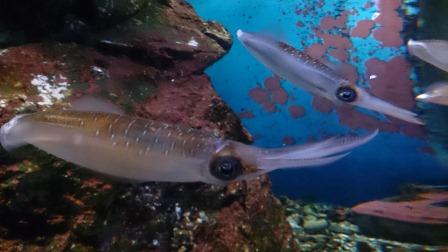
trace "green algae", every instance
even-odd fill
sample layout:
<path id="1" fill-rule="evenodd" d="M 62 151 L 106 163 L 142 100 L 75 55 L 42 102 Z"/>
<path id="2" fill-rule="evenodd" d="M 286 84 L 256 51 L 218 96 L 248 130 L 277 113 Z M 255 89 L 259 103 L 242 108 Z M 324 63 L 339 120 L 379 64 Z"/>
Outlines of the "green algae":
<path id="1" fill-rule="evenodd" d="M 156 84 L 153 82 L 148 82 L 147 80 L 139 79 L 136 79 L 132 80 L 128 80 L 123 83 L 124 91 L 125 96 L 131 98 L 129 99 L 135 102 L 142 102 L 148 98 L 156 94 L 158 89 Z"/>
<path id="2" fill-rule="evenodd" d="M 147 6 L 152 1 L 148 0 L 95 0 L 95 4 L 97 8 L 102 10 L 108 16 L 112 16 L 118 19 L 126 18 L 130 17 L 134 15 L 139 11 Z"/>
<path id="3" fill-rule="evenodd" d="M 24 74 L 18 70 L 10 66 L 5 65 L 0 63 L 0 99 L 9 100 L 18 98 L 26 95 L 38 93 L 34 90 L 29 88 L 24 82 Z"/>
<path id="4" fill-rule="evenodd" d="M 70 87 L 75 88 L 88 89 L 88 84 L 82 78 L 83 72 L 89 67 L 86 63 L 88 59 L 88 55 L 89 49 L 85 48 L 83 51 L 80 46 L 73 44 L 45 44 L 39 45 L 36 49 L 42 53 L 43 58 L 53 63 L 57 66 L 56 71 L 63 71 L 64 75 L 70 80 Z"/>
<path id="5" fill-rule="evenodd" d="M 141 102 L 153 95 L 158 91 L 157 86 L 150 78 L 143 76 L 132 76 L 119 82 L 111 82 L 108 75 L 108 68 L 110 57 L 99 54 L 91 49 L 73 45 L 65 45 L 59 44 L 55 46 L 43 46 L 39 48 L 42 52 L 45 58 L 64 66 L 63 72 L 70 81 L 69 89 L 75 92 L 87 92 L 92 84 L 96 84 L 100 88 L 99 93 L 101 96 L 109 98 L 124 106 L 127 111 L 131 111 L 134 102 Z M 93 56 L 95 60 L 89 59 L 89 55 Z"/>
<path id="6" fill-rule="evenodd" d="M 167 6 L 169 1 L 167 0 L 151 0 L 132 17 L 131 21 L 134 25 L 141 26 L 147 29 L 158 27 L 169 21 L 162 15 L 164 10 Z"/>
<path id="7" fill-rule="evenodd" d="M 281 206 L 274 204 L 269 204 L 265 210 L 268 214 L 264 213 L 263 216 L 251 216 L 250 225 L 251 228 L 249 233 L 246 234 L 251 244 L 253 244 L 253 248 L 262 248 L 266 251 L 276 251 L 289 252 L 296 251 L 295 245 L 286 246 L 282 243 L 284 239 L 281 234 L 282 230 L 286 230 L 290 229 L 287 222 L 285 222 L 284 210 Z M 269 218 L 265 218 L 267 214 Z"/>

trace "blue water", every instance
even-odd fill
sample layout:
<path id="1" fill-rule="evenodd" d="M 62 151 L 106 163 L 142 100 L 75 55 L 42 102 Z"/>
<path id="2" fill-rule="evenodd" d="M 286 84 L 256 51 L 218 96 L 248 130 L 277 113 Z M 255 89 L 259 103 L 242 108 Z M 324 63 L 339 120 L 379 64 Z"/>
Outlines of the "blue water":
<path id="1" fill-rule="evenodd" d="M 272 73 L 254 59 L 236 39 L 236 30 L 240 28 L 244 30 L 253 31 L 269 30 L 281 36 L 291 44 L 298 48 L 318 42 L 318 38 L 308 38 L 312 27 L 317 27 L 321 17 L 331 14 L 337 16 L 343 10 L 357 9 L 358 15 L 350 15 L 346 25 L 351 27 L 359 20 L 372 18 L 377 8 L 363 9 L 359 1 L 348 1 L 326 0 L 324 6 L 312 9 L 317 15 L 299 16 L 294 12 L 313 4 L 317 1 L 285 1 L 277 0 L 267 1 L 251 0 L 229 1 L 207 0 L 189 0 L 201 17 L 207 20 L 215 20 L 221 23 L 232 33 L 234 44 L 229 53 L 224 58 L 207 69 L 217 93 L 237 112 L 252 111 L 256 118 L 251 119 L 242 119 L 244 125 L 255 138 L 255 145 L 269 147 L 282 146 L 282 139 L 286 136 L 292 137 L 298 145 L 311 138 L 318 139 L 330 135 L 352 132 L 352 129 L 340 124 L 336 113 L 326 114 L 319 112 L 311 106 L 313 96 L 283 80 L 282 85 L 290 97 L 285 105 L 276 105 L 277 112 L 273 113 L 267 112 L 249 97 L 249 90 L 264 82 Z M 433 155 L 418 151 L 429 144 L 424 140 L 406 136 L 396 133 L 383 132 L 370 143 L 356 150 L 350 155 L 342 160 L 330 165 L 314 168 L 281 170 L 271 173 L 274 192 L 280 195 L 341 204 L 352 204 L 362 201 L 389 196 L 397 193 L 400 186 L 408 182 L 433 184 L 448 183 L 448 168 L 440 163 Z M 356 56 L 360 59 L 358 63 L 350 62 L 362 77 L 365 72 L 364 62 L 373 56 L 384 61 L 405 53 L 405 47 L 382 47 L 379 42 L 371 37 L 350 39 L 357 51 L 350 51 L 351 57 Z M 292 119 L 287 110 L 290 105 L 301 105 L 306 109 L 306 115 L 299 119 Z M 299 20 L 306 26 L 299 28 L 295 25 Z M 358 85 L 366 86 L 361 77 Z"/>

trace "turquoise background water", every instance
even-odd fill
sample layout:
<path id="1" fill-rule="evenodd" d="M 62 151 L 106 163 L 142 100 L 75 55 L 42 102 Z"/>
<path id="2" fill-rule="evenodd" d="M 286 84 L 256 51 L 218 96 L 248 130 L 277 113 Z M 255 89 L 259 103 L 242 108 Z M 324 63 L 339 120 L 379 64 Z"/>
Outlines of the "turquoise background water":
<path id="1" fill-rule="evenodd" d="M 229 54 L 205 71 L 210 75 L 214 87 L 220 96 L 237 112 L 252 111 L 255 117 L 242 119 L 244 125 L 255 138 L 255 146 L 276 147 L 283 145 L 282 139 L 286 136 L 291 136 L 298 145 L 311 138 L 319 139 L 325 136 L 353 132 L 350 128 L 340 124 L 336 111 L 329 114 L 321 113 L 312 107 L 312 95 L 285 81 L 281 84 L 290 97 L 285 105 L 276 105 L 276 113 L 269 113 L 249 97 L 249 91 L 273 74 L 253 58 L 236 39 L 235 33 L 239 28 L 249 31 L 261 31 L 266 30 L 274 32 L 299 49 L 317 42 L 318 38 L 310 39 L 308 35 L 312 32 L 310 27 L 318 27 L 321 17 L 331 14 L 337 16 L 344 10 L 356 9 L 359 14 L 348 16 L 347 25 L 352 28 L 359 20 L 372 18 L 377 11 L 376 7 L 368 9 L 360 8 L 366 3 L 362 1 L 324 1 L 323 7 L 317 7 L 314 1 L 302 1 L 274 0 L 270 1 L 248 0 L 231 0 L 227 1 L 209 0 L 189 0 L 201 17 L 207 20 L 215 20 L 223 24 L 232 34 L 234 42 Z M 402 184 L 412 182 L 435 184 L 448 182 L 448 168 L 442 164 L 432 155 L 418 150 L 428 146 L 426 140 L 406 136 L 396 133 L 382 132 L 372 142 L 352 152 L 352 154 L 342 160 L 330 165 L 312 168 L 280 170 L 271 173 L 274 192 L 296 198 L 302 198 L 334 203 L 351 204 L 370 199 L 394 195 Z M 378 41 L 370 36 L 366 38 L 349 38 L 357 50 L 349 53 L 361 59 L 357 63 L 349 62 L 357 68 L 359 74 L 365 74 L 364 62 L 373 56 L 383 60 L 407 53 L 405 47 L 382 47 Z M 306 115 L 298 119 L 292 119 L 287 110 L 290 105 L 301 105 L 306 109 Z M 317 15 L 298 16 L 295 11 L 314 5 L 313 10 Z M 303 27 L 295 26 L 298 21 L 304 23 Z M 410 8 L 410 13 L 416 13 L 418 9 Z M 361 87 L 366 84 L 358 83 Z"/>

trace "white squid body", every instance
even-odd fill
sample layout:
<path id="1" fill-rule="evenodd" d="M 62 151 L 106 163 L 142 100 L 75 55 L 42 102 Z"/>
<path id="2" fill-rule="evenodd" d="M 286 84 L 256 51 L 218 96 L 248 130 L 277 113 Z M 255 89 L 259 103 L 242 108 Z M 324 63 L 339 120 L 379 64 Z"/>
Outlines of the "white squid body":
<path id="1" fill-rule="evenodd" d="M 347 155 L 352 149 L 369 141 L 376 135 L 376 131 L 364 137 L 352 137 L 333 138 L 317 143 L 273 149 L 266 149 L 248 145 L 234 141 L 222 139 L 212 134 L 197 130 L 159 122 L 112 113 L 89 111 L 49 111 L 17 116 L 0 128 L 0 144 L 7 150 L 30 144 L 58 157 L 95 171 L 118 178 L 140 182 L 148 181 L 193 182 L 201 181 L 212 184 L 225 184 L 233 180 L 249 179 L 276 169 L 313 166 L 331 163 Z"/>
<path id="2" fill-rule="evenodd" d="M 336 104 L 343 102 L 375 111 L 409 122 L 417 124 L 423 124 L 423 122 L 417 118 L 417 114 L 412 112 L 398 107 L 371 95 L 364 90 L 355 86 L 326 65 L 319 61 L 283 42 L 268 36 L 238 30 L 237 33 L 238 38 L 247 50 L 259 61 L 276 74 L 294 84 L 312 93 L 326 98 Z"/>
<path id="3" fill-rule="evenodd" d="M 409 40 L 407 45 L 410 53 L 415 56 L 426 62 L 431 64 L 442 70 L 448 72 L 448 41 L 438 40 L 423 40 L 419 41 L 413 40 Z M 416 97 L 417 100 L 425 102 L 448 106 L 448 82 L 439 82 L 432 84 L 427 88 L 425 93 L 421 94 Z"/>
<path id="4" fill-rule="evenodd" d="M 438 82 L 429 86 L 426 90 L 426 92 L 417 96 L 416 99 L 420 101 L 431 103 L 448 106 L 448 82 Z"/>
<path id="5" fill-rule="evenodd" d="M 421 59 L 426 62 L 431 64 L 447 72 L 448 72 L 448 41 L 440 40 L 419 40 L 421 41 L 413 40 L 409 40 L 407 44 L 408 49 L 411 54 Z"/>

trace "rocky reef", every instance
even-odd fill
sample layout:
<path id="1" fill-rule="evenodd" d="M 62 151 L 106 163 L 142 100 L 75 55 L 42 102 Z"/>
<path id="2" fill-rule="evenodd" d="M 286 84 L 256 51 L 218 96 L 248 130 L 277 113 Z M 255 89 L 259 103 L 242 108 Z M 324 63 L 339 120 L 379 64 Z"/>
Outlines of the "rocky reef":
<path id="1" fill-rule="evenodd" d="M 0 3 L 0 126 L 19 113 L 64 107 L 72 100 L 87 94 L 101 95 L 122 106 L 129 114 L 218 132 L 224 137 L 250 143 L 251 138 L 241 125 L 239 119 L 216 94 L 203 70 L 225 54 L 232 44 L 229 33 L 218 23 L 202 21 L 187 3 L 175 0 L 107 1 L 46 1 L 35 0 Z M 28 146 L 10 153 L 0 150 L 0 251 L 110 251 L 297 251 L 282 205 L 272 194 L 270 180 L 264 175 L 253 181 L 234 183 L 226 187 L 220 187 L 201 184 L 148 183 L 140 185 L 123 184 L 90 172 Z"/>
<path id="2" fill-rule="evenodd" d="M 300 251 L 389 251 L 393 252 L 404 251 L 447 251 L 446 243 L 439 246 L 421 245 L 426 243 L 416 244 L 421 240 L 415 239 L 407 242 L 401 242 L 394 240 L 398 236 L 388 236 L 387 234 L 391 233 L 405 231 L 409 233 L 410 229 L 404 230 L 398 225 L 390 225 L 382 229 L 381 238 L 377 236 L 371 237 L 372 233 L 366 234 L 363 229 L 366 226 L 358 226 L 358 220 L 356 215 L 352 209 L 345 207 L 322 204 L 318 204 L 309 202 L 294 201 L 287 198 L 282 198 L 281 201 L 285 208 L 288 216 L 288 220 L 293 230 L 294 238 Z M 438 228 L 430 230 L 426 229 L 426 236 L 431 236 Z M 369 223 L 369 228 L 377 226 L 375 224 Z"/>

